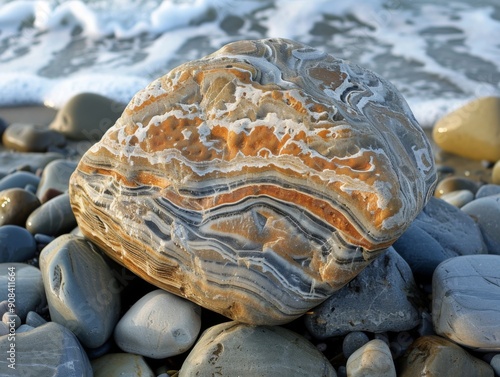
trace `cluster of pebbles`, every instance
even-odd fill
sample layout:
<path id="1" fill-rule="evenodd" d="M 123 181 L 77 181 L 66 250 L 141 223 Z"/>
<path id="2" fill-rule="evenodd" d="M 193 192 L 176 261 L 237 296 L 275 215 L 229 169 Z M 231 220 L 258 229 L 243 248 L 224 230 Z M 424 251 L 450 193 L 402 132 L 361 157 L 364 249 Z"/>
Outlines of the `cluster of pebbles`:
<path id="1" fill-rule="evenodd" d="M 318 305 L 304 308 L 300 317 L 285 296 L 280 304 L 287 310 L 283 317 L 296 316 L 281 325 L 249 323 L 268 311 L 272 323 L 278 311 L 267 308 L 268 295 L 263 294 L 261 306 L 251 312 L 260 301 L 249 295 L 247 307 L 240 311 L 224 311 L 211 297 L 215 278 L 192 274 L 210 299 L 185 295 L 180 285 L 158 283 L 159 278 L 173 273 L 154 254 L 166 244 L 154 243 L 146 229 L 164 230 L 133 201 L 133 188 L 123 189 L 127 203 L 120 204 L 147 221 L 132 228 L 133 218 L 119 218 L 124 223 L 120 240 L 101 233 L 113 226 L 112 222 L 99 224 L 97 217 L 106 218 L 113 209 L 112 199 L 98 206 L 100 195 L 86 200 L 86 207 L 73 212 L 75 192 L 69 193 L 70 186 L 85 170 L 89 186 L 98 187 L 105 199 L 120 191 L 110 177 L 105 183 L 92 181 L 92 175 L 105 170 L 105 161 L 93 170 L 80 165 L 84 153 L 113 125 L 126 107 L 89 93 L 72 98 L 50 125 L 3 123 L 3 150 L 0 154 L 0 313 L 0 351 L 0 376 L 18 375 L 33 376 L 213 376 L 424 376 L 500 376 L 500 161 L 490 151 L 500 149 L 500 99 L 482 98 L 437 122 L 433 139 L 439 182 L 422 211 L 418 209 L 392 246 L 359 268 L 356 257 L 350 264 L 360 271 Z M 111 175 L 125 186 L 135 177 L 160 184 L 154 168 L 140 178 L 138 171 L 115 169 Z M 280 283 L 296 291 L 309 277 L 296 270 Z M 8 310 L 8 276 L 15 270 L 15 314 Z M 178 215 L 187 217 L 187 194 L 180 200 L 162 191 L 163 197 L 186 206 Z M 15 333 L 14 372 L 6 353 L 12 346 L 8 335 Z M 135 129 L 117 136 L 120 120 L 111 140 L 131 140 Z M 211 272 L 215 258 L 205 250 L 204 268 Z M 195 251 L 201 241 L 186 233 L 186 241 Z M 148 189 L 172 214 L 152 183 Z M 230 279 L 232 269 L 228 264 L 224 284 L 239 286 Z M 201 226 L 192 234 L 216 236 Z M 237 242 L 224 239 L 224 250 L 236 247 Z M 270 291 L 272 284 L 261 277 L 261 288 Z M 147 205 L 144 189 L 134 195 Z M 215 215 L 212 229 L 225 225 Z M 126 148 L 120 158 L 129 159 L 133 153 Z M 304 228 L 322 234 L 312 222 Z M 259 290 L 242 280 L 240 288 Z M 258 221 L 265 211 L 250 213 Z M 138 239 L 145 244 L 142 250 L 133 242 Z M 145 249 L 154 257 L 147 263 Z M 241 185 L 236 173 L 233 186 Z M 350 71 L 351 78 L 364 72 Z M 184 270 L 178 280 L 190 276 Z M 352 98 L 360 88 L 350 90 Z M 464 171 L 465 162 L 473 168 Z M 143 105 L 137 98 L 133 106 Z M 151 97 L 139 99 L 151 103 Z M 83 235 L 79 223 L 86 227 Z"/>

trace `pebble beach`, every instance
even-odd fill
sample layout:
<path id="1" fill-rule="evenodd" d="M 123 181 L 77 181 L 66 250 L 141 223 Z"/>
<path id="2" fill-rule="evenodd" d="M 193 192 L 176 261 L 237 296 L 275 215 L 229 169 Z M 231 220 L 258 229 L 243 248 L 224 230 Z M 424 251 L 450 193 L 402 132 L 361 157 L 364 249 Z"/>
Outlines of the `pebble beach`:
<path id="1" fill-rule="evenodd" d="M 228 375 L 244 375 L 244 366 L 258 361 L 262 370 L 247 375 L 330 375 L 415 376 L 426 370 L 435 375 L 452 370 L 458 375 L 493 376 L 499 373 L 500 345 L 498 335 L 500 242 L 498 228 L 500 216 L 500 186 L 491 183 L 495 165 L 491 162 L 470 159 L 446 152 L 432 142 L 440 179 L 434 196 L 403 236 L 382 256 L 377 259 L 357 277 L 323 304 L 285 326 L 254 328 L 238 323 L 156 288 L 112 261 L 80 235 L 69 206 L 66 185 L 82 153 L 89 144 L 89 140 L 69 141 L 62 146 L 54 136 L 43 151 L 21 152 L 2 147 L 2 176 L 0 182 L 2 201 L 1 252 L 3 316 L 1 347 L 6 349 L 11 331 L 7 283 L 10 269 L 15 268 L 15 366 L 26 375 L 90 375 L 101 376 L 136 375 L 137 369 L 147 376 L 196 375 L 211 375 L 213 368 L 224 368 Z M 13 124 L 41 125 L 46 133 L 58 112 L 44 107 L 21 107 L 0 109 L 0 116 L 9 127 Z M 49 281 L 54 278 L 54 265 L 74 274 L 64 276 L 65 287 L 55 293 Z M 8 360 L 0 360 L 1 375 L 12 376 Z M 293 355 L 282 365 L 279 354 Z M 70 361 L 76 370 L 65 370 Z M 77 324 L 67 320 L 70 312 Z M 30 364 L 35 356 L 37 367 Z"/>
<path id="2" fill-rule="evenodd" d="M 395 22 L 395 14 L 427 16 L 440 5 L 426 4 L 417 10 L 410 5 L 369 1 L 372 12 L 340 2 L 338 9 L 300 6 L 279 26 L 273 23 L 286 6 L 277 0 L 262 7 L 249 0 L 241 10 L 227 11 L 223 0 L 198 0 L 192 9 L 162 5 L 159 10 L 175 27 L 168 29 L 152 11 L 151 23 L 157 34 L 179 33 L 187 42 L 166 59 L 136 58 L 121 60 L 112 47 L 106 58 L 131 67 L 117 69 L 115 87 L 88 72 L 72 57 L 68 75 L 51 73 L 50 84 L 25 85 L 28 101 L 9 101 L 4 88 L 16 91 L 21 76 L 11 80 L 0 71 L 0 372 L 0 376 L 141 376 L 164 377 L 213 376 L 395 376 L 477 376 L 500 377 L 500 93 L 494 68 L 475 78 L 470 66 L 485 67 L 472 58 L 462 67 L 437 66 L 419 54 L 420 43 L 404 37 L 414 31 L 430 46 L 455 34 L 463 22 L 481 22 L 492 31 L 498 17 L 487 0 L 476 13 L 454 1 L 448 13 L 435 17 L 444 27 L 428 23 Z M 284 286 L 303 287 L 307 273 L 291 265 L 279 271 L 281 260 L 268 264 L 240 256 L 235 268 L 229 261 L 219 268 L 212 253 L 220 242 L 222 254 L 231 249 L 230 233 L 244 234 L 233 225 L 200 239 L 210 245 L 199 248 L 197 236 L 207 229 L 180 227 L 173 244 L 193 254 L 190 261 L 168 250 L 169 210 L 181 219 L 189 218 L 188 196 L 177 198 L 171 193 L 153 191 L 172 177 L 153 166 L 161 147 L 176 157 L 177 148 L 166 143 L 142 145 L 149 136 L 135 116 L 150 120 L 163 115 L 164 88 L 154 78 L 167 73 L 175 65 L 195 60 L 216 50 L 234 37 L 265 37 L 271 32 L 293 37 L 294 22 L 302 37 L 320 50 L 327 34 L 340 32 L 342 43 L 376 37 L 381 44 L 368 54 L 347 48 L 346 57 L 392 81 L 369 87 L 379 94 L 398 89 L 409 104 L 406 124 L 397 111 L 387 113 L 408 130 L 394 136 L 377 130 L 378 116 L 363 112 L 362 116 L 373 121 L 353 147 L 365 151 L 377 143 L 415 186 L 402 186 L 401 201 L 411 203 L 405 210 L 404 232 L 386 235 L 390 246 L 368 261 L 351 258 L 352 277 L 342 279 L 342 262 L 329 279 L 342 286 L 309 306 L 308 299 L 323 294 L 323 287 L 314 280 L 309 292 L 288 298 L 289 293 L 268 276 L 277 275 Z M 181 105 L 190 109 L 182 123 L 185 130 L 165 139 L 189 140 L 187 146 L 203 157 L 191 135 L 199 133 L 201 142 L 210 134 L 192 127 L 194 108 L 212 101 L 236 110 L 243 106 L 226 100 L 242 92 L 227 94 L 226 71 L 217 76 L 220 67 L 209 60 L 214 88 L 202 101 Z M 146 56 L 159 40 L 144 38 L 142 18 L 135 25 L 106 31 L 106 44 L 115 38 Z M 85 32 L 103 33 L 102 25 L 90 23 L 85 8 L 53 7 L 49 18 L 67 17 Z M 298 214 L 289 238 L 300 244 L 299 232 L 314 233 L 307 239 L 312 245 L 321 235 L 320 224 Z M 471 52 L 493 61 L 477 33 L 470 32 L 464 42 Z M 373 234 L 370 221 L 360 216 L 354 220 L 358 234 L 348 226 L 347 251 L 359 233 Z M 389 140 L 400 142 L 417 156 L 424 156 L 415 169 L 422 174 L 408 173 L 412 165 Z M 238 152 L 259 155 L 256 148 L 273 157 L 273 144 L 265 137 Z M 346 98 L 347 108 L 358 112 L 357 85 L 335 97 Z M 257 242 L 266 229 L 261 212 L 249 212 L 259 231 L 248 232 Z M 0 1 L 0 38 L 5 38 L 2 21 L 16 19 Z M 217 302 L 230 289 L 235 303 L 225 312 Z M 269 128 L 293 117 L 259 102 L 263 109 L 282 115 Z M 397 68 L 392 73 L 383 51 L 389 43 Z M 295 204 L 280 206 L 284 220 L 296 216 Z M 183 276 L 163 261 L 164 254 L 185 268 Z M 210 43 L 197 34 L 200 24 L 217 37 Z M 307 62 L 318 58 L 315 49 L 298 49 Z M 404 72 L 407 68 L 428 77 L 405 81 Z M 11 70 L 10 58 L 0 52 L 0 69 Z M 179 173 L 182 183 L 193 178 L 197 165 L 193 164 L 192 171 Z M 78 81 L 78 70 L 97 90 L 90 90 Z M 403 31 L 390 37 L 379 35 L 396 25 Z M 251 119 L 252 106 L 243 109 L 238 121 Z M 319 14 L 324 18 L 312 24 L 298 21 Z M 148 196 L 155 202 L 161 194 L 160 207 L 147 207 Z M 377 190 L 378 203 L 394 198 Z M 362 82 L 363 71 L 352 69 L 349 74 Z M 373 20 L 376 13 L 376 33 L 363 27 Z M 427 145 L 433 161 L 431 170 L 424 157 Z M 353 195 L 351 204 L 353 215 L 361 200 Z M 270 74 L 279 86 L 288 76 Z M 231 209 L 246 221 L 246 208 Z M 167 94 L 193 89 L 189 83 Z M 359 118 L 344 118 L 354 129 Z M 414 48 L 413 53 L 400 50 L 405 43 Z M 259 187 L 258 172 L 249 184 Z M 40 17 L 41 22 L 52 31 L 53 24 Z M 349 24 L 362 29 L 361 34 L 350 31 Z M 29 16 L 32 5 L 19 5 Z M 260 70 L 262 66 L 252 55 L 251 63 Z M 432 77 L 438 77 L 432 86 L 423 85 Z M 290 189 L 298 177 L 282 185 Z M 385 109 L 396 108 L 397 97 Z M 147 65 L 148 75 L 136 74 Z M 329 44 L 327 52 L 342 50 Z M 140 126 L 126 125 L 129 117 Z M 294 249 L 290 245 L 289 256 L 295 261 Z M 367 137 L 374 123 L 374 138 Z M 305 93 L 317 93 L 306 85 Z M 219 227 L 216 216 L 211 228 Z M 144 44 L 131 47 L 132 40 Z M 115 154 L 108 151 L 120 144 Z M 243 77 L 240 71 L 232 83 Z M 284 43 L 273 39 L 264 43 Z"/>

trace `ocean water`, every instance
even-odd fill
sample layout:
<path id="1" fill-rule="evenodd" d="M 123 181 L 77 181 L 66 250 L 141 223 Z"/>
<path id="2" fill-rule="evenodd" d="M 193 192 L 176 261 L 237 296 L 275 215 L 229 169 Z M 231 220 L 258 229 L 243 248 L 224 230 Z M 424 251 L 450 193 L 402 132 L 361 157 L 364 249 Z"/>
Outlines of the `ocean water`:
<path id="1" fill-rule="evenodd" d="M 500 95 L 500 1 L 496 0 L 171 0 L 160 0 L 10 1 L 0 0 L 0 106 L 39 104 L 60 108 L 72 95 L 87 91 L 95 92 L 125 103 L 140 89 L 159 76 L 185 61 L 202 57 L 235 40 L 275 37 L 290 38 L 322 49 L 338 58 L 346 59 L 370 69 L 388 79 L 402 92 L 422 126 L 429 127 L 441 116 L 473 98 L 489 95 Z"/>

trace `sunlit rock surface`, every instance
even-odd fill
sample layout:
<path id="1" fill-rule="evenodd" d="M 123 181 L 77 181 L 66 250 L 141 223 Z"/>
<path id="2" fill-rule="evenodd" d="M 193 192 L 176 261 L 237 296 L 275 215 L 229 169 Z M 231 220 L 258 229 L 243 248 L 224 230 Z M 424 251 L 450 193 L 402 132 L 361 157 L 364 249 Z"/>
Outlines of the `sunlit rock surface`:
<path id="1" fill-rule="evenodd" d="M 391 84 L 369 71 L 293 41 L 278 39 L 233 42 L 205 58 L 183 64 L 136 94 L 114 126 L 83 157 L 70 182 L 71 203 L 82 232 L 113 258 L 149 282 L 238 321 L 254 324 L 279 324 L 292 320 L 323 301 L 344 285 L 400 236 L 425 204 L 434 187 L 435 171 L 429 144 L 403 98 Z"/>

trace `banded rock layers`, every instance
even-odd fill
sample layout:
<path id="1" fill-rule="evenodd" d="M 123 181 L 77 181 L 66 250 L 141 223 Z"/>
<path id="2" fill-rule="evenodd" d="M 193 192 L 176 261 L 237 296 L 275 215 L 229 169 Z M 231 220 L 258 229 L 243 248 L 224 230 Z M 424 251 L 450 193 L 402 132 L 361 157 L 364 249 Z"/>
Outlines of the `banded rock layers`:
<path id="1" fill-rule="evenodd" d="M 373 73 L 288 39 L 235 42 L 204 58 L 183 64 L 136 94 L 114 126 L 83 157 L 70 181 L 71 203 L 82 233 L 113 258 L 149 282 L 236 320 L 252 324 L 276 324 L 288 322 L 326 299 L 360 272 L 365 266 L 399 237 L 425 204 L 434 187 L 435 173 L 429 144 L 405 102 L 393 86 Z"/>

